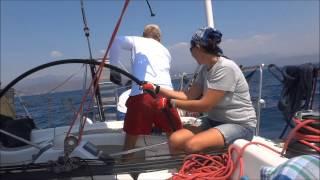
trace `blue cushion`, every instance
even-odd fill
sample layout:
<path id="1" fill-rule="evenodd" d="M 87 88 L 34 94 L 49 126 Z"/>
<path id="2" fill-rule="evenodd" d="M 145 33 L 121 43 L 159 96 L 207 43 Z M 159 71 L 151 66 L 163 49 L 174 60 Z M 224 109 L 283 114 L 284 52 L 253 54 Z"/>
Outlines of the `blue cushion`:
<path id="1" fill-rule="evenodd" d="M 319 180 L 320 178 L 319 176 L 320 172 L 319 173 L 320 165 L 320 156 L 312 155 L 303 155 L 301 156 L 295 157 L 282 164 L 277 167 L 262 167 L 260 171 L 260 176 L 261 180 L 291 180 L 295 179 L 304 180 Z"/>

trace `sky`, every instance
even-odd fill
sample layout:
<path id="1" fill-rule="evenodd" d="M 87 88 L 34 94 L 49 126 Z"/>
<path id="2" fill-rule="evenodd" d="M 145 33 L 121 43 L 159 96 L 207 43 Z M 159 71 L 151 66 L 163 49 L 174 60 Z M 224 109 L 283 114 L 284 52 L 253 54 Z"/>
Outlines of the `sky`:
<path id="1" fill-rule="evenodd" d="M 319 0 L 213 0 L 212 3 L 215 28 L 224 33 L 221 45 L 225 54 L 239 64 L 250 65 L 265 64 L 276 62 L 282 65 L 293 63 L 318 62 L 319 52 Z M 1 46 L 0 79 L 3 85 L 9 82 L 24 72 L 39 65 L 61 59 L 88 58 L 89 52 L 87 42 L 83 30 L 83 22 L 81 12 L 80 0 L 1 0 Z M 203 0 L 148 0 L 156 16 L 152 18 L 145 0 L 131 0 L 117 34 L 122 35 L 141 35 L 144 24 L 155 23 L 159 25 L 162 31 L 162 43 L 170 50 L 172 57 L 172 69 L 174 73 L 185 71 L 191 72 L 195 69 L 196 65 L 189 52 L 189 40 L 197 28 L 207 25 Z M 124 3 L 122 0 L 84 0 L 84 9 L 90 33 L 90 41 L 93 57 L 102 57 L 104 54 Z M 60 68 L 50 72 L 54 77 L 73 70 Z M 300 58 L 290 61 L 294 57 L 310 57 L 311 59 Z"/>

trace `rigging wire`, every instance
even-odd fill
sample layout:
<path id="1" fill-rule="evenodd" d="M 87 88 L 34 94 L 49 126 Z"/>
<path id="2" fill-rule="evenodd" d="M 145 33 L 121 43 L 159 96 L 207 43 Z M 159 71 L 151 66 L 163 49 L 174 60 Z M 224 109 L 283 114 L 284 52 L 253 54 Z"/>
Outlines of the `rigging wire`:
<path id="1" fill-rule="evenodd" d="M 154 13 L 148 0 L 146 0 L 150 13 L 153 18 L 156 14 Z"/>
<path id="2" fill-rule="evenodd" d="M 56 90 L 64 85 L 74 77 L 77 73 L 74 73 L 72 74 L 68 77 L 62 82 L 55 87 L 50 90 L 46 93 L 43 95 L 47 95 L 52 93 Z"/>
<path id="3" fill-rule="evenodd" d="M 83 0 L 80 0 L 81 6 L 82 17 L 83 21 L 84 27 L 83 29 L 87 40 L 87 42 L 89 53 L 89 57 L 92 61 L 93 60 L 91 47 L 90 40 L 89 38 L 90 34 L 87 22 L 85 13 Z M 100 119 L 100 121 L 104 121 L 105 119 L 104 111 L 103 108 L 102 103 L 100 90 L 99 86 L 97 82 L 94 82 L 95 85 L 96 83 L 95 93 L 94 93 Z M 96 79 L 93 81 L 97 81 L 99 80 L 94 78 L 96 75 L 96 69 L 94 65 L 90 65 L 91 75 L 92 79 Z M 85 74 L 85 82 L 83 88 L 84 89 L 86 89 L 86 81 L 87 73 L 87 69 L 86 67 Z M 81 116 L 82 118 L 82 115 Z"/>
<path id="4" fill-rule="evenodd" d="M 25 112 L 27 117 L 32 118 L 32 117 L 29 111 L 28 110 L 27 105 L 22 99 L 19 93 L 16 93 L 17 96 L 20 103 L 24 110 L 24 112 Z M 13 111 L 13 107 L 11 106 L 8 107 L 12 108 Z"/>
<path id="5" fill-rule="evenodd" d="M 130 0 L 126 0 L 122 10 L 119 18 L 113 32 L 108 45 L 107 50 L 106 50 L 102 60 L 96 73 L 89 87 L 89 90 L 93 89 L 91 90 L 94 92 L 95 92 L 98 86 L 98 82 L 97 80 L 101 78 L 103 66 L 106 64 L 107 56 L 114 40 L 120 26 L 122 19 L 127 8 Z M 79 130 L 79 141 L 77 142 L 81 142 L 81 139 L 83 131 L 86 121 L 84 121 L 80 129 Z M 89 93 L 89 91 L 87 91 L 86 95 L 83 97 L 82 102 L 80 106 L 80 108 L 77 114 L 79 114 L 80 113 L 87 96 Z M 69 135 L 73 125 L 71 125 L 68 131 L 67 135 Z M 92 102 L 92 99 L 91 99 L 89 104 L 93 103 Z M 75 121 L 74 119 L 73 123 Z"/>

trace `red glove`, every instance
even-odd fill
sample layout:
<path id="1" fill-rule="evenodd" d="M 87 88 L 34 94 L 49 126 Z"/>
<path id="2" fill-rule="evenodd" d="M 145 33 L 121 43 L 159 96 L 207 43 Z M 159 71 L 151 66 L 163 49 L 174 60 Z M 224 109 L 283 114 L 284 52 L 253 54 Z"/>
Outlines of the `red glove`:
<path id="1" fill-rule="evenodd" d="M 165 109 L 168 105 L 169 107 L 171 106 L 170 101 L 171 100 L 166 98 L 162 97 L 161 98 L 155 99 L 153 102 L 152 106 L 156 109 L 160 110 Z"/>
<path id="2" fill-rule="evenodd" d="M 153 84 L 148 82 L 145 83 L 141 85 L 143 86 L 141 86 L 143 90 L 155 91 L 155 87 L 157 87 Z"/>
<path id="3" fill-rule="evenodd" d="M 154 94 L 158 94 L 160 90 L 160 86 L 149 82 L 147 82 L 143 84 L 142 83 L 141 87 L 144 91 L 148 91 L 153 93 Z"/>

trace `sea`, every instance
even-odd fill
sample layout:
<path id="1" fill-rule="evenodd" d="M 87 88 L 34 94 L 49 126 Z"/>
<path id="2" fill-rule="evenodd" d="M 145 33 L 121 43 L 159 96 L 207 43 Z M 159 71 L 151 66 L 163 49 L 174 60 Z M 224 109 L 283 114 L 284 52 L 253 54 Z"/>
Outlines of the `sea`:
<path id="1" fill-rule="evenodd" d="M 94 110 L 92 101 L 90 96 L 84 100 L 83 96 L 85 93 L 81 90 L 77 90 L 73 91 L 57 92 L 28 96 L 23 96 L 19 98 L 15 97 L 16 111 L 18 116 L 30 115 L 34 120 L 37 128 L 43 128 L 56 127 L 70 125 L 73 119 L 75 119 L 75 113 L 80 110 L 80 105 L 83 100 L 86 102 L 83 109 L 83 113 L 88 116 L 92 116 Z M 286 124 L 284 116 L 278 107 L 278 103 L 281 97 L 281 93 L 283 86 L 281 82 L 271 73 L 267 69 L 263 70 L 262 89 L 262 99 L 266 103 L 262 104 L 260 120 L 259 135 L 273 139 L 278 138 Z M 251 96 L 254 104 L 256 106 L 259 93 L 259 79 L 260 75 L 258 69 L 251 77 L 247 79 L 250 89 Z M 320 80 L 318 77 L 317 82 L 317 86 L 312 107 L 313 110 L 319 111 L 319 102 L 320 92 L 319 88 L 320 84 Z M 174 88 L 178 88 L 180 80 L 178 79 L 173 80 Z M 104 109 L 108 112 L 117 112 L 116 108 Z M 102 93 L 102 96 L 114 96 L 111 94 L 107 95 Z M 116 93 L 121 94 L 121 91 Z M 245 74 L 249 76 L 249 73 Z"/>

